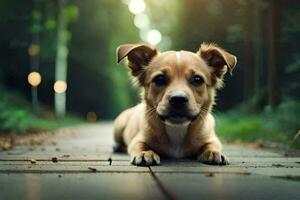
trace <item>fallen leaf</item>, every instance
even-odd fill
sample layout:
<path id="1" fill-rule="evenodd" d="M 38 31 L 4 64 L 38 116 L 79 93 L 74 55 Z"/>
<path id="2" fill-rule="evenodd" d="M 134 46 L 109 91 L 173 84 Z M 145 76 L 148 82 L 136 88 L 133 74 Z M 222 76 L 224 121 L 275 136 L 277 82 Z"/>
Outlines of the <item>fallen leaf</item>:
<path id="1" fill-rule="evenodd" d="M 11 134 L 10 135 L 10 142 L 13 147 L 16 143 L 16 139 L 17 137 L 15 133 Z"/>
<path id="2" fill-rule="evenodd" d="M 207 173 L 206 176 L 209 177 L 214 177 L 216 175 L 213 173 Z"/>
<path id="3" fill-rule="evenodd" d="M 284 167 L 284 165 L 280 164 L 272 164 L 273 167 Z"/>
<path id="4" fill-rule="evenodd" d="M 34 159 L 31 159 L 30 162 L 32 164 L 36 164 L 38 162 Z"/>
<path id="5" fill-rule="evenodd" d="M 13 133 L 11 134 L 7 137 L 6 137 L 2 143 L 0 143 L 0 147 L 1 146 L 3 150 L 9 150 L 13 148 L 15 146 L 16 142 L 16 136 L 17 138 L 16 134 Z"/>
<path id="6" fill-rule="evenodd" d="M 93 172 L 96 172 L 97 170 L 97 169 L 92 167 L 88 167 L 89 170 Z"/>
<path id="7" fill-rule="evenodd" d="M 1 146 L 3 150 L 8 150 L 12 149 L 13 146 L 10 144 L 12 143 L 6 142 L 1 145 Z"/>
<path id="8" fill-rule="evenodd" d="M 52 159 L 52 162 L 57 163 L 58 162 L 58 158 L 56 157 L 52 157 L 51 161 Z"/>

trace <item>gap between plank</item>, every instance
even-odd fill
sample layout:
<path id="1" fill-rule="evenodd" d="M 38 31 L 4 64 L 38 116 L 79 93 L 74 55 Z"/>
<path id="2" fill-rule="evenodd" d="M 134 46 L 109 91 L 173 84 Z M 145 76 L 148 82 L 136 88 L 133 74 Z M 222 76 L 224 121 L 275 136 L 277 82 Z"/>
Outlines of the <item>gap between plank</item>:
<path id="1" fill-rule="evenodd" d="M 151 167 L 149 167 L 150 173 L 152 177 L 153 177 L 155 181 L 158 185 L 158 186 L 164 195 L 168 200 L 175 200 L 177 199 L 174 193 L 168 188 L 165 185 L 155 174 L 152 170 Z"/>

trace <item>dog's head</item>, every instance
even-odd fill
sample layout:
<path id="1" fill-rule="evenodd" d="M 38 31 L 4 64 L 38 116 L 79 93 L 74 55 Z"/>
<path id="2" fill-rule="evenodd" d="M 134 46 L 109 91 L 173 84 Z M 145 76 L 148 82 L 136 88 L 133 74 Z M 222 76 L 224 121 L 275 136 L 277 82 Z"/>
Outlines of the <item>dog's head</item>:
<path id="1" fill-rule="evenodd" d="M 158 115 L 165 123 L 174 124 L 188 124 L 199 116 L 202 112 L 207 110 L 213 102 L 214 94 L 214 90 L 220 88 L 222 84 L 223 75 L 229 70 L 231 73 L 237 62 L 236 57 L 214 44 L 202 44 L 196 53 L 185 51 L 174 51 L 160 52 L 153 46 L 142 44 L 126 44 L 118 47 L 117 52 L 117 61 L 119 62 L 126 57 L 128 58 L 128 65 L 131 70 L 133 76 L 137 78 L 139 85 L 145 89 L 144 98 L 147 104 L 151 109 L 155 110 Z"/>

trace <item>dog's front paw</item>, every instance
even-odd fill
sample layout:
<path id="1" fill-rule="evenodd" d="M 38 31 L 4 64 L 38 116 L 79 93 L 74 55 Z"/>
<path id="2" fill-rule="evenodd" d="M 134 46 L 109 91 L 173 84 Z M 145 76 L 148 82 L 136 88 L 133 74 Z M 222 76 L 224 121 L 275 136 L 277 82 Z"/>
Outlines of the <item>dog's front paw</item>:
<path id="1" fill-rule="evenodd" d="M 217 151 L 215 151 L 207 150 L 198 156 L 197 160 L 203 163 L 211 165 L 227 165 L 229 164 L 228 160 L 225 155 L 224 156 L 221 152 Z"/>
<path id="2" fill-rule="evenodd" d="M 132 156 L 131 161 L 132 164 L 140 166 L 146 166 L 155 165 L 160 163 L 160 158 L 154 151 L 150 150 L 146 151 L 142 151 L 137 153 Z"/>

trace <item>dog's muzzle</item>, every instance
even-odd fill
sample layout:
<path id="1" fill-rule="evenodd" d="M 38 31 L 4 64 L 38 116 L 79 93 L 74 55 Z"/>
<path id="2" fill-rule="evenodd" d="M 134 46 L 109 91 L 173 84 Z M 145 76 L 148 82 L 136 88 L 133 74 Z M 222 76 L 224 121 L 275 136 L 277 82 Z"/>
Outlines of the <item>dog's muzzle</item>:
<path id="1" fill-rule="evenodd" d="M 162 121 L 165 122 L 169 122 L 173 124 L 181 124 L 194 121 L 198 116 L 199 115 L 196 115 L 192 116 L 188 110 L 189 101 L 189 97 L 182 91 L 173 91 L 170 95 L 168 99 L 168 105 L 167 114 L 163 115 L 159 115 Z"/>
<path id="2" fill-rule="evenodd" d="M 197 119 L 197 118 L 199 114 L 195 115 L 196 116 L 191 116 L 191 115 L 185 112 L 173 111 L 172 110 L 166 115 L 159 115 L 160 119 L 164 122 L 169 122 L 173 124 L 180 124 L 188 122 L 192 122 Z"/>

